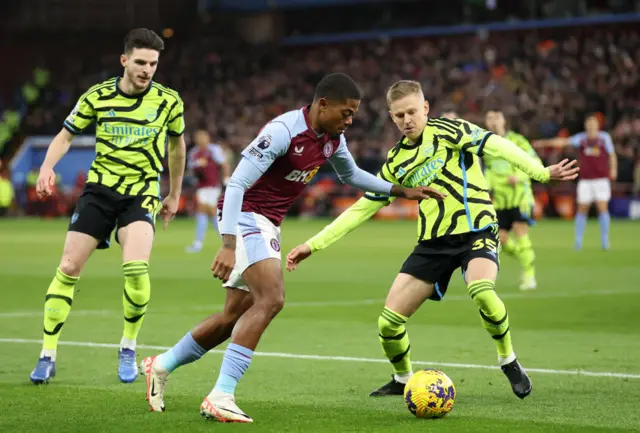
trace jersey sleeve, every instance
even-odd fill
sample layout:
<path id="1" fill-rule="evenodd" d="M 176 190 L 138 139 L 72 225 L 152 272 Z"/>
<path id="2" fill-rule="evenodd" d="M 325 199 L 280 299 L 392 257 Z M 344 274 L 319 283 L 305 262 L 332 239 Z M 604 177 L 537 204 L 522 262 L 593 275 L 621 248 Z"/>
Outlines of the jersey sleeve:
<path id="1" fill-rule="evenodd" d="M 283 122 L 277 121 L 272 121 L 263 128 L 255 139 L 243 150 L 242 155 L 263 173 L 266 171 L 277 158 L 284 155 L 288 151 L 291 141 L 291 136 L 288 128 Z"/>
<path id="2" fill-rule="evenodd" d="M 540 182 L 548 182 L 550 177 L 549 170 L 543 166 L 539 159 L 534 158 L 515 144 L 508 140 L 496 134 L 492 134 L 485 139 L 482 148 L 482 152 L 493 157 L 502 158 L 514 166 L 522 171 L 528 176 Z"/>
<path id="3" fill-rule="evenodd" d="M 336 152 L 328 159 L 334 170 L 341 180 L 351 177 L 357 168 L 357 166 L 353 157 L 347 147 L 346 140 L 343 135 L 340 138 L 340 143 Z"/>
<path id="4" fill-rule="evenodd" d="M 169 119 L 167 123 L 167 134 L 171 136 L 180 136 L 184 134 L 185 127 L 184 112 L 184 105 L 182 99 L 178 97 L 172 108 L 171 112 L 169 114 Z"/>
<path id="5" fill-rule="evenodd" d="M 365 171 L 358 167 L 352 155 L 349 151 L 344 136 L 341 136 L 339 146 L 335 153 L 329 158 L 329 160 L 338 176 L 342 182 L 362 190 L 367 190 L 383 194 L 389 194 L 393 185 Z"/>
<path id="6" fill-rule="evenodd" d="M 483 155 L 485 145 L 488 139 L 495 134 L 462 119 L 447 119 L 439 118 L 437 120 L 441 133 L 438 135 L 449 142 L 453 147 L 465 152 L 473 153 L 479 156 Z"/>
<path id="7" fill-rule="evenodd" d="M 533 147 L 529 141 L 524 136 L 517 134 L 512 142 L 516 144 L 519 148 L 526 152 L 526 153 L 537 161 L 542 165 L 542 161 Z M 519 169 L 517 173 L 522 175 L 518 177 L 522 180 L 523 176 L 529 177 Z"/>
<path id="8" fill-rule="evenodd" d="M 96 113 L 92 104 L 89 100 L 90 91 L 81 96 L 77 102 L 74 108 L 64 121 L 63 126 L 72 134 L 76 135 L 81 133 L 96 120 Z"/>
<path id="9" fill-rule="evenodd" d="M 615 150 L 613 142 L 611 137 L 609 133 L 605 132 L 601 132 L 600 134 L 604 142 L 605 148 L 607 153 L 610 154 L 614 154 Z"/>
<path id="10" fill-rule="evenodd" d="M 582 140 L 586 137 L 586 133 L 585 132 L 581 132 L 581 133 L 576 134 L 569 137 L 568 140 L 569 144 L 574 147 L 579 147 Z"/>
<path id="11" fill-rule="evenodd" d="M 382 167 L 378 173 L 377 177 L 392 184 L 401 186 L 401 184 L 393 174 L 390 169 L 388 160 Z M 376 202 L 380 202 L 384 206 L 389 204 L 396 198 L 387 194 L 382 194 L 369 191 L 365 193 L 364 198 L 368 200 Z"/>

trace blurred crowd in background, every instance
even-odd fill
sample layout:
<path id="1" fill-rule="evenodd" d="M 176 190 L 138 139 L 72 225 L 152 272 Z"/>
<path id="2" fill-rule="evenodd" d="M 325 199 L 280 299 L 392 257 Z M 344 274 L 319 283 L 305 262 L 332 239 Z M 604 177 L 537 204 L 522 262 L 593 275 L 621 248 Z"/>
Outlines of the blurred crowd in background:
<path id="1" fill-rule="evenodd" d="M 437 116 L 445 110 L 455 110 L 459 116 L 479 125 L 484 124 L 484 111 L 491 107 L 502 107 L 511 127 L 531 140 L 575 134 L 583 130 L 584 116 L 592 111 L 598 113 L 602 129 L 612 134 L 618 158 L 618 194 L 638 195 L 640 184 L 640 32 L 636 23 L 522 31 L 482 32 L 461 36 L 385 39 L 291 47 L 271 45 L 241 49 L 201 23 L 201 30 L 186 38 L 171 40 L 161 58 L 156 80 L 179 91 L 185 103 L 186 134 L 188 146 L 195 129 L 207 129 L 216 142 L 224 146 L 233 165 L 239 154 L 266 122 L 284 112 L 310 103 L 315 85 L 326 73 L 337 71 L 346 72 L 358 82 L 365 95 L 352 127 L 346 133 L 350 148 L 361 168 L 376 173 L 388 152 L 400 136 L 388 116 L 385 95 L 387 87 L 398 79 L 420 80 L 431 107 L 429 116 Z M 55 134 L 81 94 L 92 85 L 119 74 L 120 45 L 112 45 L 105 51 L 66 51 L 64 58 L 42 55 L 37 60 L 52 74 L 22 122 L 21 133 L 25 136 Z M 554 163 L 564 156 L 575 156 L 571 148 L 557 151 L 542 151 L 541 156 L 546 163 Z M 83 185 L 83 175 L 79 172 L 76 187 Z M 330 177 L 330 167 L 324 167 L 323 173 Z M 67 207 L 73 204 L 72 196 Z"/>

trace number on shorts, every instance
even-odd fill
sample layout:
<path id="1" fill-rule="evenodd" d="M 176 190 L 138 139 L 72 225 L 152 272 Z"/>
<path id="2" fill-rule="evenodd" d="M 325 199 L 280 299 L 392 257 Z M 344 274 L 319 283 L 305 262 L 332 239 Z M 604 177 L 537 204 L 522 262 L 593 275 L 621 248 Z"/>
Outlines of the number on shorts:
<path id="1" fill-rule="evenodd" d="M 141 206 L 144 209 L 155 216 L 156 211 L 157 207 L 157 199 L 153 197 L 149 196 L 147 196 L 142 203 Z"/>
<path id="2" fill-rule="evenodd" d="M 479 249 L 485 248 L 491 251 L 496 252 L 497 250 L 497 244 L 494 240 L 490 239 L 477 239 L 473 244 L 472 250 L 476 251 L 477 250 L 481 250 Z"/>

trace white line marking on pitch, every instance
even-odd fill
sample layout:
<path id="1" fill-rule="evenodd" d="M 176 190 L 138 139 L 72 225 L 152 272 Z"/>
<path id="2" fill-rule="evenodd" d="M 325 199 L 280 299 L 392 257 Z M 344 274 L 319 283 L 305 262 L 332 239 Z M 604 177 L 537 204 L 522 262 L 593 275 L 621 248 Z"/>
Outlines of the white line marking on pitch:
<path id="1" fill-rule="evenodd" d="M 311 355 L 286 353 L 272 352 L 255 352 L 256 356 L 267 357 L 297 359 L 331 361 L 359 362 L 366 363 L 389 363 L 384 359 L 337 356 Z M 596 372 L 581 370 L 562 370 L 535 368 L 526 368 L 528 372 L 551 374 L 617 378 L 628 379 L 640 379 L 640 374 L 621 373 L 611 372 Z M 413 361 L 413 365 L 438 366 L 469 369 L 483 369 L 496 370 L 500 367 L 487 365 L 422 361 Z M 119 344 L 84 342 L 62 341 L 58 344 L 68 346 L 102 348 L 119 348 Z M 41 344 L 43 340 L 29 339 L 5 338 L 0 338 L 0 343 L 33 344 Z M 137 345 L 137 348 L 142 349 L 160 350 L 165 351 L 172 347 L 153 345 Z M 224 351 L 215 349 L 208 352 L 211 353 L 222 354 Z"/>
<path id="2" fill-rule="evenodd" d="M 640 294 L 640 290 L 624 289 L 610 290 L 575 292 L 545 292 L 523 293 L 498 293 L 502 299 L 533 299 L 570 298 L 626 294 Z M 295 301 L 285 303 L 285 308 L 326 307 L 359 306 L 362 305 L 374 305 L 379 303 L 381 308 L 385 300 L 384 298 L 377 298 L 373 299 L 348 300 L 340 301 Z M 209 305 L 203 305 L 178 309 L 166 309 L 160 308 L 151 310 L 150 313 L 165 313 L 169 314 L 178 312 L 199 311 L 213 312 L 223 308 L 223 304 L 213 304 Z M 122 310 L 72 310 L 72 316 L 99 316 L 116 314 L 121 316 Z M 30 317 L 43 317 L 43 310 L 36 311 L 0 312 L 0 319 L 5 318 Z M 444 302 L 451 301 L 469 301 L 469 297 L 465 295 L 449 295 L 444 298 Z"/>

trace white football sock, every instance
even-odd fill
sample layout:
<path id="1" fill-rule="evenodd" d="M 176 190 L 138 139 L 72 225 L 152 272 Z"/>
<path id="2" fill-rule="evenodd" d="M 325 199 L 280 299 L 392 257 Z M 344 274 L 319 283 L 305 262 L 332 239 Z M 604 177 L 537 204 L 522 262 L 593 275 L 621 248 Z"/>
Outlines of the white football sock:
<path id="1" fill-rule="evenodd" d="M 136 340 L 130 340 L 124 337 L 122 337 L 120 344 L 120 348 L 123 349 L 129 349 L 135 351 L 136 347 Z"/>
<path id="2" fill-rule="evenodd" d="M 513 351 L 508 357 L 504 358 L 498 356 L 498 362 L 500 366 L 502 366 L 508 364 L 512 362 L 516 359 L 515 353 Z"/>
<path id="3" fill-rule="evenodd" d="M 394 379 L 398 382 L 405 384 L 406 384 L 413 374 L 412 370 L 408 373 L 402 374 L 403 375 L 394 374 Z"/>
<path id="4" fill-rule="evenodd" d="M 57 349 L 44 349 L 41 351 L 40 358 L 44 357 L 48 357 L 52 359 L 51 360 L 55 362 L 56 360 Z"/>

